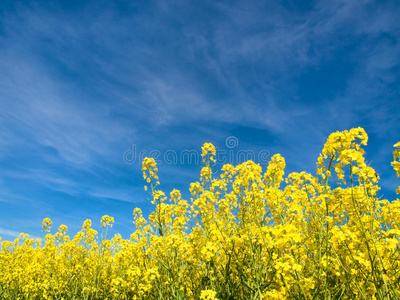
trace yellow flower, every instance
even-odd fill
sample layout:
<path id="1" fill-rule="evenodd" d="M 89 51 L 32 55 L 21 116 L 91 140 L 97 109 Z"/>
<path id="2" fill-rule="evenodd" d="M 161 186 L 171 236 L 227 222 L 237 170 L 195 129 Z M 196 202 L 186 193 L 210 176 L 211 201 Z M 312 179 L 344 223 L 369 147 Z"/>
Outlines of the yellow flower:
<path id="1" fill-rule="evenodd" d="M 114 222 L 114 218 L 107 215 L 105 215 L 102 217 L 100 222 L 102 227 L 106 227 L 108 226 L 112 227 Z"/>
<path id="2" fill-rule="evenodd" d="M 393 161 L 391 164 L 394 169 L 396 172 L 397 177 L 399 177 L 400 175 L 400 161 L 395 160 L 398 159 L 400 160 L 400 149 L 396 149 L 393 153 Z M 400 148 L 400 142 L 399 142 L 394 145 L 395 148 Z M 399 186 L 396 191 L 397 195 L 398 194 L 400 193 L 400 186 Z"/>
<path id="3" fill-rule="evenodd" d="M 45 232 L 49 232 L 51 228 L 52 222 L 49 218 L 45 218 L 44 220 L 43 218 L 42 227 L 45 231 Z"/>
<path id="4" fill-rule="evenodd" d="M 216 292 L 212 290 L 205 290 L 201 291 L 200 299 L 203 300 L 219 300 L 216 297 Z"/>
<path id="5" fill-rule="evenodd" d="M 206 162 L 205 157 L 208 156 L 210 160 L 214 162 L 215 163 L 216 161 L 214 157 L 216 155 L 216 151 L 214 145 L 210 143 L 205 143 L 202 148 L 202 152 L 201 156 L 203 157 L 203 162 Z"/>

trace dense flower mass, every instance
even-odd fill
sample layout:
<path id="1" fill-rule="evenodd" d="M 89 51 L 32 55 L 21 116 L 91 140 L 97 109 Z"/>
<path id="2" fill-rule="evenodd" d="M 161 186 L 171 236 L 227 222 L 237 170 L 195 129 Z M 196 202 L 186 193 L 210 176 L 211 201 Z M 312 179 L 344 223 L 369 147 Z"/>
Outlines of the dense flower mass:
<path id="1" fill-rule="evenodd" d="M 378 174 L 365 162 L 363 146 L 367 144 L 367 135 L 362 128 L 330 134 L 318 160 L 316 176 L 303 172 L 290 174 L 285 178 L 285 159 L 279 154 L 273 156 L 265 172 L 259 164 L 249 161 L 236 166 L 224 165 L 218 177 L 212 168 L 215 162 L 215 147 L 211 144 L 204 144 L 202 155 L 204 164 L 199 181 L 190 184 L 191 200 L 184 200 L 180 192 L 174 189 L 168 196 L 162 191 L 155 189 L 159 186 L 156 162 L 148 157 L 143 162 L 143 175 L 155 209 L 147 220 L 138 207 L 133 210 L 134 230 L 129 239 L 122 239 L 119 234 L 107 239 L 107 231 L 115 220 L 108 215 L 101 219 L 102 235 L 93 229 L 90 219 L 85 221 L 81 230 L 71 239 L 67 234 L 67 226 L 61 225 L 55 234 L 50 233 L 52 223 L 50 219 L 43 220 L 43 229 L 46 234 L 44 241 L 32 239 L 22 233 L 14 242 L 2 241 L 0 255 L 0 299 L 7 299 L 273 299 L 400 299 L 400 199 L 390 201 L 379 198 Z M 399 177 L 400 173 L 400 143 L 396 143 L 392 165 Z"/>

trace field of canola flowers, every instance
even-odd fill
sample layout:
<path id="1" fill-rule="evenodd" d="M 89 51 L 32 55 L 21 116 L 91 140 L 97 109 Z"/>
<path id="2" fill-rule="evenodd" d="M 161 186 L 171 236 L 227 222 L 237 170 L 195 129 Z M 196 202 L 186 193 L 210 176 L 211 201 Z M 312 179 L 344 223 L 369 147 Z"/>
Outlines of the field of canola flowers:
<path id="1" fill-rule="evenodd" d="M 278 154 L 273 156 L 265 172 L 255 162 L 249 161 L 236 166 L 224 165 L 219 176 L 214 177 L 212 167 L 215 162 L 215 147 L 211 144 L 204 144 L 202 151 L 204 165 L 199 181 L 190 185 L 191 200 L 183 200 L 178 190 L 173 190 L 168 198 L 160 189 L 155 161 L 147 157 L 143 162 L 143 177 L 155 208 L 147 221 L 137 207 L 133 212 L 135 230 L 126 241 L 118 234 L 108 240 L 107 231 L 115 220 L 107 215 L 101 219 L 102 231 L 100 235 L 92 228 L 90 219 L 85 221 L 81 230 L 71 239 L 67 234 L 67 226 L 61 225 L 56 233 L 50 234 L 51 219 L 43 219 L 43 228 L 47 234 L 44 241 L 31 239 L 23 232 L 14 242 L 2 241 L 0 255 L 0 299 L 217 299 L 222 300 L 245 299 L 400 299 L 400 200 L 383 200 L 377 197 L 379 176 L 365 161 L 362 146 L 367 144 L 367 135 L 361 127 L 337 133 L 330 135 L 318 159 L 316 175 L 305 173 L 291 173 L 284 179 L 285 159 Z M 395 145 L 393 167 L 400 176 L 400 142 Z"/>

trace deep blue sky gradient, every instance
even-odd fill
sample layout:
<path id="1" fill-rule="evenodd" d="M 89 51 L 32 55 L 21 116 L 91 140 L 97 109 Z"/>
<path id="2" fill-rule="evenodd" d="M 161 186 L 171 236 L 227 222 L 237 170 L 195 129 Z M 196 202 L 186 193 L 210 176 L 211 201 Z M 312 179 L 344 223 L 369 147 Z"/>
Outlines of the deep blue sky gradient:
<path id="1" fill-rule="evenodd" d="M 159 168 L 162 189 L 168 194 L 173 188 L 180 188 L 187 199 L 189 183 L 198 179 L 201 165 L 195 161 L 169 164 L 162 157 L 173 150 L 178 157 L 187 151 L 199 154 L 203 143 L 211 142 L 223 152 L 237 154 L 241 150 L 250 150 L 254 153 L 283 154 L 287 164 L 286 173 L 303 170 L 314 173 L 317 157 L 330 133 L 361 126 L 368 132 L 367 159 L 381 176 L 382 196 L 389 199 L 396 198 L 394 191 L 400 182 L 390 165 L 394 144 L 400 140 L 400 5 L 398 1 L 185 1 L 1 1 L 0 9 L 0 237 L 13 240 L 21 231 L 42 238 L 41 223 L 46 216 L 53 220 L 53 232 L 62 224 L 67 224 L 72 235 L 80 229 L 85 219 L 90 218 L 98 230 L 101 215 L 108 214 L 117 220 L 112 233 L 119 232 L 126 238 L 133 231 L 132 210 L 139 206 L 147 216 L 153 208 L 144 189 L 140 161 L 126 154 L 155 151 L 161 155 Z M 227 138 L 239 144 L 228 146 Z M 257 161 L 265 168 L 267 161 Z M 234 156 L 233 163 L 241 162 Z"/>

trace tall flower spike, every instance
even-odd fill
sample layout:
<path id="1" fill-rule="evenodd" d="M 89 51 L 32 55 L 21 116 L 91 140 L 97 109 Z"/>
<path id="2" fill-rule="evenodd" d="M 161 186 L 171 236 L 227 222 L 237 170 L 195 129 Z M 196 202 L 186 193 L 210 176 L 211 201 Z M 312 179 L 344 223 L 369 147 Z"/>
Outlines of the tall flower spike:
<path id="1" fill-rule="evenodd" d="M 214 145 L 210 143 L 204 143 L 203 147 L 202 148 L 202 152 L 203 162 L 206 162 L 206 157 L 208 156 L 211 161 L 215 163 L 216 161 L 214 156 L 216 155 L 216 151 Z"/>
<path id="2" fill-rule="evenodd" d="M 395 148 L 399 148 L 393 152 L 393 161 L 391 164 L 395 171 L 396 171 L 397 177 L 400 177 L 400 142 L 396 143 L 394 146 Z M 399 186 L 396 191 L 397 195 L 398 194 L 400 193 L 400 186 Z"/>
<path id="3" fill-rule="evenodd" d="M 143 161 L 142 166 L 143 175 L 144 179 L 153 178 L 157 180 L 158 180 L 158 174 L 157 176 L 158 169 L 155 162 L 154 158 L 151 158 L 145 157 Z"/>
<path id="4" fill-rule="evenodd" d="M 51 228 L 52 222 L 50 218 L 45 218 L 44 220 L 43 218 L 42 228 L 43 228 L 45 232 L 49 232 Z"/>
<path id="5" fill-rule="evenodd" d="M 106 227 L 108 226 L 112 227 L 114 222 L 114 218 L 110 216 L 106 215 L 104 215 L 101 219 L 101 221 L 100 222 L 102 227 Z"/>

